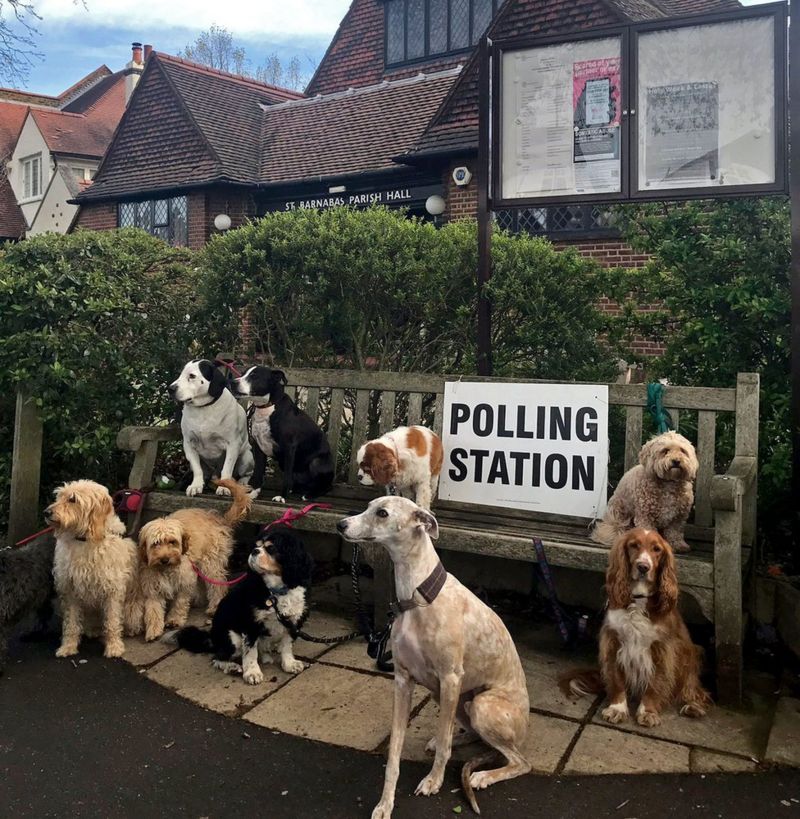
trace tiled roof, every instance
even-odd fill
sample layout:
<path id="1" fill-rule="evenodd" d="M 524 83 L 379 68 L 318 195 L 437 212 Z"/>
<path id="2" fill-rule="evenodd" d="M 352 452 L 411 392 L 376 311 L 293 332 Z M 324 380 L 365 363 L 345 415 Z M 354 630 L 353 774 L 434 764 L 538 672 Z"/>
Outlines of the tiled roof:
<path id="1" fill-rule="evenodd" d="M 17 202 L 9 181 L 3 174 L 0 178 L 0 239 L 17 239 L 22 237 L 27 229 L 27 225 Z"/>
<path id="2" fill-rule="evenodd" d="M 566 34 L 605 25 L 621 24 L 703 11 L 732 9 L 740 6 L 738 0 L 548 0 L 506 0 L 489 29 L 492 39 L 501 40 L 521 36 Z M 415 156 L 455 153 L 473 151 L 478 147 L 478 54 L 474 52 L 458 80 L 423 135 L 408 156 L 412 161 Z"/>
<path id="3" fill-rule="evenodd" d="M 84 115 L 38 109 L 31 109 L 31 115 L 40 131 L 50 151 L 54 153 L 84 156 L 98 159 L 102 157 L 110 141 L 113 131 L 113 127 L 104 122 L 98 122 Z"/>
<path id="4" fill-rule="evenodd" d="M 99 80 L 112 74 L 109 68 L 105 65 L 101 65 L 57 96 L 36 93 L 23 90 L 4 87 L 0 88 L 0 99 L 24 105 L 34 105 L 57 108 L 66 107 L 71 100 L 79 98 L 87 90 L 93 87 Z"/>
<path id="5" fill-rule="evenodd" d="M 264 120 L 260 179 L 262 183 L 285 182 L 316 177 L 338 176 L 397 167 L 392 158 L 409 148 L 421 134 L 458 75 L 457 69 L 390 82 L 386 81 L 377 85 L 268 107 L 264 112 Z"/>
<path id="6" fill-rule="evenodd" d="M 255 184 L 259 172 L 260 144 L 263 113 L 261 106 L 295 100 L 302 97 L 300 93 L 213 69 L 168 55 L 152 52 L 115 139 L 91 186 L 80 195 L 81 200 L 111 198 L 140 191 L 166 189 L 214 181 L 227 181 Z"/>

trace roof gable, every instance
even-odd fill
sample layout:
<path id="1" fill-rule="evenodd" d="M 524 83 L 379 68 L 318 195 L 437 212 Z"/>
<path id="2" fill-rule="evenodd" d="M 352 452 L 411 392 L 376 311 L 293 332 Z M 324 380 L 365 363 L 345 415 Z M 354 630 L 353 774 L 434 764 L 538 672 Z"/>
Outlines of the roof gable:
<path id="1" fill-rule="evenodd" d="M 203 137 L 165 73 L 161 62 L 151 56 L 92 185 L 79 195 L 81 199 L 98 199 L 133 192 L 173 188 L 179 185 L 188 185 L 216 178 L 220 175 L 220 164 L 207 140 Z"/>

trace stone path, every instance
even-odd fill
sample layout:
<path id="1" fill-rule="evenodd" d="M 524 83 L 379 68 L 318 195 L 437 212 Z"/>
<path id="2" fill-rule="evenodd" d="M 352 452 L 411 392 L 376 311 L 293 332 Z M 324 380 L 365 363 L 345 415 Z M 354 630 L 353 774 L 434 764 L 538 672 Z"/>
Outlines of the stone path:
<path id="1" fill-rule="evenodd" d="M 599 717 L 600 699 L 572 701 L 562 696 L 555 682 L 562 671 L 577 665 L 593 665 L 591 649 L 577 653 L 562 651 L 553 625 L 509 624 L 526 671 L 531 702 L 531 721 L 525 750 L 536 774 L 701 773 L 754 771 L 766 764 L 800 766 L 800 701 L 785 697 L 778 698 L 771 680 L 752 678 L 748 710 L 734 711 L 716 706 L 704 720 L 692 720 L 665 712 L 662 725 L 650 730 L 631 722 L 611 727 Z M 136 639 L 127 641 L 126 659 L 151 680 L 204 708 L 275 731 L 339 746 L 379 753 L 386 751 L 392 711 L 392 677 L 377 671 L 362 639 L 333 647 L 298 641 L 295 652 L 309 667 L 296 677 L 282 672 L 278 666 L 264 666 L 265 682 L 254 687 L 212 668 L 207 655 L 191 655 L 166 642 L 145 643 Z M 425 760 L 424 745 L 433 734 L 438 710 L 426 691 L 418 686 L 403 755 L 405 759 Z M 305 627 L 309 633 L 326 636 L 350 632 L 353 623 L 342 615 L 314 612 Z M 477 752 L 478 744 L 454 749 L 454 759 L 465 759 Z M 204 617 L 195 611 L 191 621 L 201 625 Z"/>

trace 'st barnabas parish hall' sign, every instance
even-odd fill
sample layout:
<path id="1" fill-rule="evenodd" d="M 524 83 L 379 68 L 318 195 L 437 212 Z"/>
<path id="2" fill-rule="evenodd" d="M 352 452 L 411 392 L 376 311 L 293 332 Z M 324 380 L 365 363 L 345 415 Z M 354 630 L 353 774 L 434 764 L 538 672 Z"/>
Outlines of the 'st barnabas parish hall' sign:
<path id="1" fill-rule="evenodd" d="M 445 386 L 443 436 L 446 459 L 441 476 L 439 497 L 448 500 L 590 518 L 601 516 L 606 506 L 608 451 L 608 387 L 601 385 L 553 385 L 471 382 L 448 382 Z"/>

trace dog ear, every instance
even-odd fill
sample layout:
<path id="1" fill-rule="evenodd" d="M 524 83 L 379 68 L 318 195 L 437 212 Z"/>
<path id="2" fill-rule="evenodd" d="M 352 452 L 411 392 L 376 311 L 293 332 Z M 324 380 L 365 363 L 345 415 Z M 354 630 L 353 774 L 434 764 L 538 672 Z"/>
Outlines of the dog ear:
<path id="1" fill-rule="evenodd" d="M 439 535 L 439 529 L 437 520 L 430 512 L 421 508 L 414 510 L 413 516 L 419 528 L 425 530 L 432 539 L 438 539 Z"/>
<path id="2" fill-rule="evenodd" d="M 617 539 L 611 548 L 606 576 L 606 591 L 608 598 L 608 606 L 612 609 L 619 609 L 626 608 L 632 602 L 629 578 L 630 569 L 627 551 L 628 533 L 622 533 Z"/>
<path id="3" fill-rule="evenodd" d="M 284 371 L 279 369 L 273 369 L 272 372 L 275 377 L 284 385 L 288 385 L 288 380 L 286 375 Z"/>
<path id="4" fill-rule="evenodd" d="M 114 513 L 113 504 L 111 498 L 107 491 L 103 490 L 102 494 L 98 497 L 89 514 L 89 522 L 87 536 L 90 541 L 99 541 L 104 538 L 106 530 L 106 523 L 109 516 Z"/>
<path id="5" fill-rule="evenodd" d="M 284 387 L 288 382 L 287 378 L 284 371 L 279 369 L 271 369 L 269 381 L 270 389 L 270 402 L 273 403 L 281 399 L 285 392 Z"/>
<path id="6" fill-rule="evenodd" d="M 181 554 L 187 554 L 189 549 L 190 540 L 190 536 L 188 531 L 181 526 Z"/>
<path id="7" fill-rule="evenodd" d="M 666 540 L 657 536 L 662 549 L 661 557 L 659 561 L 655 606 L 658 612 L 666 614 L 673 610 L 677 604 L 679 590 L 676 572 L 674 555 L 672 549 Z"/>
<path id="8" fill-rule="evenodd" d="M 148 536 L 150 528 L 150 522 L 141 527 L 138 536 L 138 548 L 139 560 L 141 564 L 146 565 L 148 561 L 147 558 L 147 548 Z"/>
<path id="9" fill-rule="evenodd" d="M 659 440 L 660 436 L 654 436 L 647 441 L 641 448 L 639 454 L 639 464 L 646 467 L 648 466 L 648 462 L 652 460 L 656 449 L 663 444 Z"/>
<path id="10" fill-rule="evenodd" d="M 364 457 L 369 463 L 371 467 L 371 475 L 374 482 L 379 484 L 388 485 L 392 482 L 398 471 L 398 466 L 396 457 L 392 451 L 383 444 L 375 443 L 369 443 L 366 448 Z"/>
<path id="11" fill-rule="evenodd" d="M 199 369 L 204 378 L 209 382 L 208 393 L 212 398 L 216 399 L 221 396 L 227 384 L 227 379 L 211 361 L 204 359 L 199 362 Z"/>

